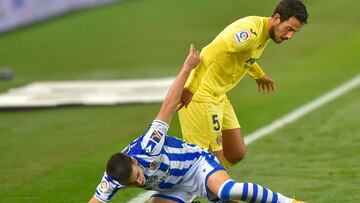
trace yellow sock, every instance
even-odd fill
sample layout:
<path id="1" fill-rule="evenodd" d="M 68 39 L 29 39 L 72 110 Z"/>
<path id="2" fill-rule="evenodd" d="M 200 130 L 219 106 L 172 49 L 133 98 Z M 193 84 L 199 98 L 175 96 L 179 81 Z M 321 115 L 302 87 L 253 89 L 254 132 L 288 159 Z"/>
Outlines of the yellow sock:
<path id="1" fill-rule="evenodd" d="M 224 157 L 223 156 L 220 162 L 223 166 L 227 169 L 231 168 L 234 164 L 229 161 Z"/>

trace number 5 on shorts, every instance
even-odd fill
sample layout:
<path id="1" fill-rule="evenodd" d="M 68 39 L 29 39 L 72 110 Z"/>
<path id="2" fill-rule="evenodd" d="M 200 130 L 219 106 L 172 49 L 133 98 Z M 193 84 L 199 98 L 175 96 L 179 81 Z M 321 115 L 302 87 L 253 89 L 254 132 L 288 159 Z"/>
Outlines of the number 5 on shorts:
<path id="1" fill-rule="evenodd" d="M 212 120 L 214 125 L 214 129 L 215 131 L 219 131 L 220 129 L 220 124 L 218 120 L 218 116 L 219 115 L 216 114 L 212 115 Z"/>

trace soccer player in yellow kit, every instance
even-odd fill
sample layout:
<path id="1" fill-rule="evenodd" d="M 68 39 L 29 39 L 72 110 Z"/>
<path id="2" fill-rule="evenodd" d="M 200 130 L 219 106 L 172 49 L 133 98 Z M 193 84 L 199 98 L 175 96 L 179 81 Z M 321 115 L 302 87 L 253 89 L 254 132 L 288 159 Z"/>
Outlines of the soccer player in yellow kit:
<path id="1" fill-rule="evenodd" d="M 282 0 L 277 6 L 271 18 L 265 17 L 251 16 L 240 19 L 231 24 L 222 31 L 212 42 L 202 49 L 200 56 L 201 60 L 197 68 L 193 70 L 184 88 L 180 102 L 179 109 L 179 116 L 183 137 L 185 141 L 196 144 L 207 150 L 212 151 L 218 158 L 223 165 L 228 168 L 240 161 L 245 155 L 245 145 L 241 135 L 240 126 L 232 106 L 226 95 L 247 73 L 257 82 L 258 92 L 270 93 L 275 91 L 275 85 L 273 81 L 262 69 L 257 62 L 270 39 L 279 44 L 285 40 L 291 39 L 296 32 L 300 31 L 303 25 L 307 23 L 308 14 L 305 6 L 301 0 Z"/>

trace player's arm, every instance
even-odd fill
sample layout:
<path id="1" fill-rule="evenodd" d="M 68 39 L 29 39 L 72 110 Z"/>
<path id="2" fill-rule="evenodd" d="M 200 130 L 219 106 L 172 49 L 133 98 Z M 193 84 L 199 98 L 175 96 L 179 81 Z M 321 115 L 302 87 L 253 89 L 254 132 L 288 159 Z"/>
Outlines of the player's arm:
<path id="1" fill-rule="evenodd" d="M 258 33 L 260 33 L 255 23 L 250 20 L 241 24 L 239 24 L 237 28 L 235 33 L 232 33 L 226 36 L 225 41 L 227 43 L 228 51 L 238 53 L 236 54 L 241 54 L 248 51 L 257 44 L 258 40 L 259 40 Z M 267 76 L 260 66 L 256 62 L 250 66 L 248 73 L 252 78 L 256 80 L 257 84 L 258 91 L 264 93 L 270 93 L 275 91 L 275 84 L 271 77 Z"/>
<path id="2" fill-rule="evenodd" d="M 206 66 L 204 65 L 199 64 L 196 68 L 191 71 L 190 75 L 187 80 L 180 99 L 180 105 L 177 110 L 181 109 L 183 106 L 187 106 L 190 102 L 192 98 L 192 97 L 198 89 L 201 83 L 202 76 L 205 74 L 206 70 Z"/>
<path id="3" fill-rule="evenodd" d="M 165 122 L 169 124 L 173 115 L 176 111 L 177 107 L 179 103 L 184 86 L 191 72 L 198 64 L 200 60 L 199 57 L 199 53 L 194 46 L 195 45 L 191 45 L 189 53 L 186 59 L 180 72 L 173 83 L 168 92 L 165 98 L 158 114 L 156 117 L 157 120 L 160 120 Z"/>
<path id="4" fill-rule="evenodd" d="M 249 22 L 246 26 L 239 28 L 238 32 L 233 35 L 234 36 L 229 35 L 225 41 L 227 42 L 229 52 L 236 52 L 237 54 L 241 54 L 247 51 L 256 44 L 257 40 L 257 34 L 258 32 L 256 27 L 253 23 Z M 262 68 L 256 63 L 255 63 L 250 66 L 248 73 L 252 78 L 256 80 L 258 92 L 266 93 L 270 94 L 270 93 L 275 91 L 275 84 L 271 77 L 266 75 Z"/>
<path id="5" fill-rule="evenodd" d="M 261 67 L 256 63 L 255 63 L 251 65 L 249 69 L 248 73 L 252 78 L 256 80 L 257 79 L 261 78 L 265 76 L 265 73 Z"/>
<path id="6" fill-rule="evenodd" d="M 185 88 L 187 89 L 194 94 L 196 92 L 200 85 L 202 76 L 203 76 L 206 71 L 205 66 L 203 65 L 199 65 L 198 67 L 191 71 L 190 75 L 187 80 L 185 84 Z"/>
<path id="7" fill-rule="evenodd" d="M 94 195 L 89 201 L 89 203 L 102 203 L 110 201 L 111 199 L 115 194 L 118 190 L 124 188 L 124 186 L 119 183 L 106 174 L 106 171 L 97 187 Z"/>
<path id="8" fill-rule="evenodd" d="M 151 124 L 146 133 L 143 134 L 141 141 L 141 145 L 145 153 L 151 155 L 155 155 L 160 153 L 163 147 L 165 140 L 165 136 L 167 133 L 172 116 L 178 106 L 182 90 L 184 86 L 185 82 L 189 75 L 191 71 L 198 64 L 199 60 L 199 55 L 194 46 L 191 44 L 190 52 L 185 61 L 183 67 L 173 83 L 169 89 L 158 114 L 155 119 Z"/>
<path id="9" fill-rule="evenodd" d="M 191 101 L 193 96 L 198 89 L 201 83 L 202 78 L 204 74 L 205 74 L 207 69 L 205 65 L 201 64 L 201 60 L 200 58 L 200 62 L 196 68 L 191 71 L 190 75 L 187 80 L 183 89 L 182 94 L 180 99 L 180 103 L 177 109 L 175 110 L 177 111 L 184 107 L 185 106 L 186 108 Z M 201 54 L 200 57 L 201 59 Z"/>
<path id="10" fill-rule="evenodd" d="M 103 203 L 97 199 L 93 196 L 89 201 L 88 203 Z"/>
<path id="11" fill-rule="evenodd" d="M 180 109 L 185 106 L 186 108 L 190 102 L 191 101 L 193 96 L 198 89 L 200 85 L 201 78 L 203 74 L 206 70 L 205 71 L 205 66 L 198 66 L 197 68 L 192 71 L 191 72 L 189 77 L 182 92 L 180 100 L 180 103 L 176 111 L 180 110 Z"/>
<path id="12" fill-rule="evenodd" d="M 276 87 L 274 82 L 271 77 L 265 74 L 265 73 L 260 66 L 256 63 L 254 63 L 249 69 L 248 74 L 256 81 L 257 85 L 258 92 L 262 92 L 263 94 L 267 93 L 269 94 L 275 91 Z"/>

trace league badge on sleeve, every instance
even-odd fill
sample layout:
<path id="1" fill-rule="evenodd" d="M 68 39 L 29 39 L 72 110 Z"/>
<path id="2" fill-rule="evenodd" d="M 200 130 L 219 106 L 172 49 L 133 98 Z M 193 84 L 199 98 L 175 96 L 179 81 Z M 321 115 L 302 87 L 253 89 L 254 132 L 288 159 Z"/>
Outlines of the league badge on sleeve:
<path id="1" fill-rule="evenodd" d="M 249 40 L 250 38 L 250 32 L 245 30 L 246 31 L 241 31 L 237 33 L 234 35 L 235 41 L 239 44 L 243 43 L 244 42 Z"/>
<path id="2" fill-rule="evenodd" d="M 101 182 L 100 186 L 100 190 L 103 192 L 106 192 L 108 190 L 109 186 L 109 182 L 105 179 Z"/>

